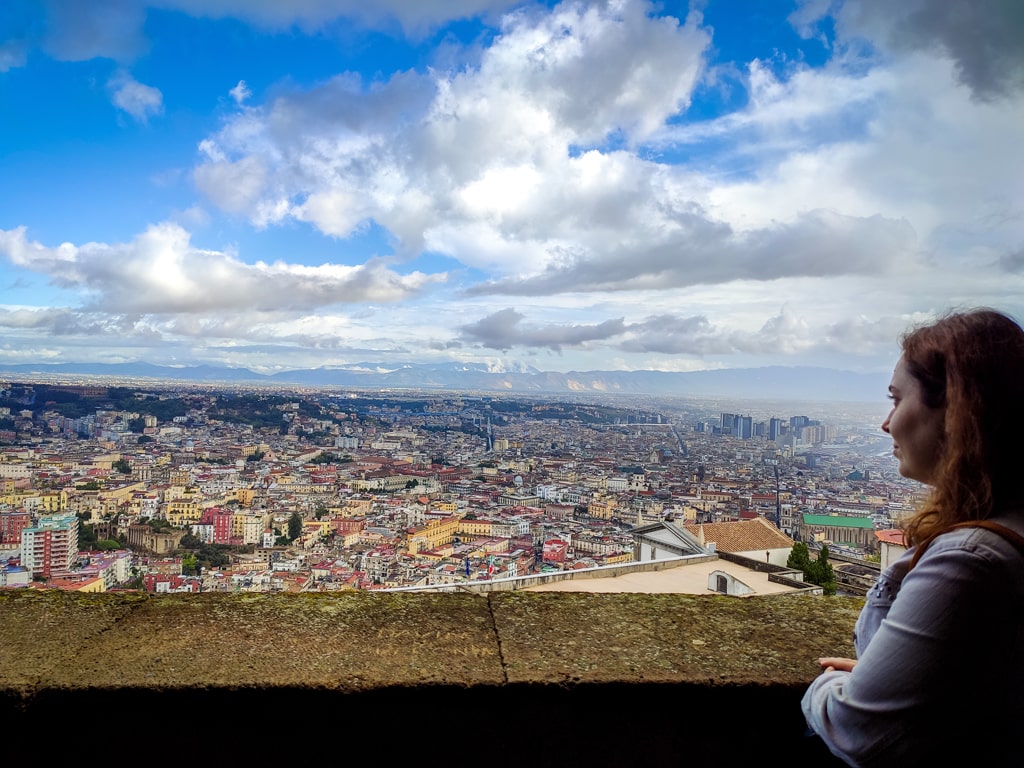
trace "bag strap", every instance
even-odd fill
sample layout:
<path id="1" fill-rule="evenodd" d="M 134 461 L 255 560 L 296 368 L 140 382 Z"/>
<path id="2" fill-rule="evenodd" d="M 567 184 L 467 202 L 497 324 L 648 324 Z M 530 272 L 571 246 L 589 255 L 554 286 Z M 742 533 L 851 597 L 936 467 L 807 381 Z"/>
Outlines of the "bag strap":
<path id="1" fill-rule="evenodd" d="M 966 521 L 955 524 L 944 530 L 929 536 L 917 549 L 911 561 L 910 570 L 914 567 L 926 549 L 936 537 L 954 529 L 972 527 L 984 528 L 1000 535 L 1012 543 L 1024 556 L 1024 536 L 1005 525 L 986 519 L 975 521 Z"/>

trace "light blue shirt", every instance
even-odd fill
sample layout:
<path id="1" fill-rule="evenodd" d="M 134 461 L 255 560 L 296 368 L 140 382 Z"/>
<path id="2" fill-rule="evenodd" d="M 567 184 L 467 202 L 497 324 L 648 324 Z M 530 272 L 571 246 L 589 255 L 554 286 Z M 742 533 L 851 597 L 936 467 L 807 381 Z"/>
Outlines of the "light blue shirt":
<path id="1" fill-rule="evenodd" d="M 854 644 L 859 662 L 852 672 L 836 671 L 823 673 L 812 683 L 802 699 L 802 709 L 809 726 L 837 756 L 853 766 L 945 765 L 964 754 L 973 765 L 1024 766 L 1024 555 L 1002 535 L 979 528 L 961 528 L 936 538 L 909 573 L 912 549 L 883 572 L 870 593 L 855 626 Z M 1024 516 L 993 518 L 1024 534 Z"/>

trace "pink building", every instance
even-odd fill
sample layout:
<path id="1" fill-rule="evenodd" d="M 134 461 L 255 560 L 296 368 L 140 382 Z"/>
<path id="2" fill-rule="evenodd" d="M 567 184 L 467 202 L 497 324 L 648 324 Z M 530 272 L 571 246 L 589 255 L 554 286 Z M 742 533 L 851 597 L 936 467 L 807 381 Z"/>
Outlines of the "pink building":
<path id="1" fill-rule="evenodd" d="M 550 562 L 563 563 L 567 560 L 568 542 L 556 539 L 544 541 L 542 558 L 544 562 Z"/>

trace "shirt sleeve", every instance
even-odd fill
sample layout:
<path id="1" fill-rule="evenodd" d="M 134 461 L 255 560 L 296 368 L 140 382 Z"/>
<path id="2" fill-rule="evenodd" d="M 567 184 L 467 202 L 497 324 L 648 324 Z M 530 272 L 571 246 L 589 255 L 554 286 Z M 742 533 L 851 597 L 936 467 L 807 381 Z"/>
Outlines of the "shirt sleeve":
<path id="1" fill-rule="evenodd" d="M 803 697 L 802 707 L 809 726 L 823 739 L 833 753 L 855 766 L 896 764 L 904 760 L 920 765 L 923 755 L 942 755 L 943 744 L 951 729 L 962 733 L 953 718 L 974 695 L 982 696 L 992 681 L 992 664 L 986 626 L 999 635 L 1000 617 L 994 596 L 1006 563 L 1003 545 L 977 544 L 981 537 L 973 530 L 965 535 L 957 534 L 938 538 L 905 577 L 888 613 L 868 643 L 853 672 L 831 671 L 817 677 Z"/>

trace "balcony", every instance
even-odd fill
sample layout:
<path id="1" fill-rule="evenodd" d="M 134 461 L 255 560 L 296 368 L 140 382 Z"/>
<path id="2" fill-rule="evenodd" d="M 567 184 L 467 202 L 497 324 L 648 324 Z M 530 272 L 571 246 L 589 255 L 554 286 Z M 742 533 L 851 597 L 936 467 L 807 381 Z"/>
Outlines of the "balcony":
<path id="1" fill-rule="evenodd" d="M 217 594 L 155 596 L 142 593 L 83 594 L 20 589 L 0 591 L 0 686 L 6 735 L 2 752 L 8 765 L 42 755 L 80 765 L 112 761 L 132 765 L 298 765 L 325 758 L 333 765 L 369 760 L 378 765 L 728 766 L 795 759 L 805 747 L 799 701 L 821 655 L 852 655 L 851 633 L 863 599 L 796 594 L 743 598 L 670 594 L 590 594 L 578 592 Z"/>

